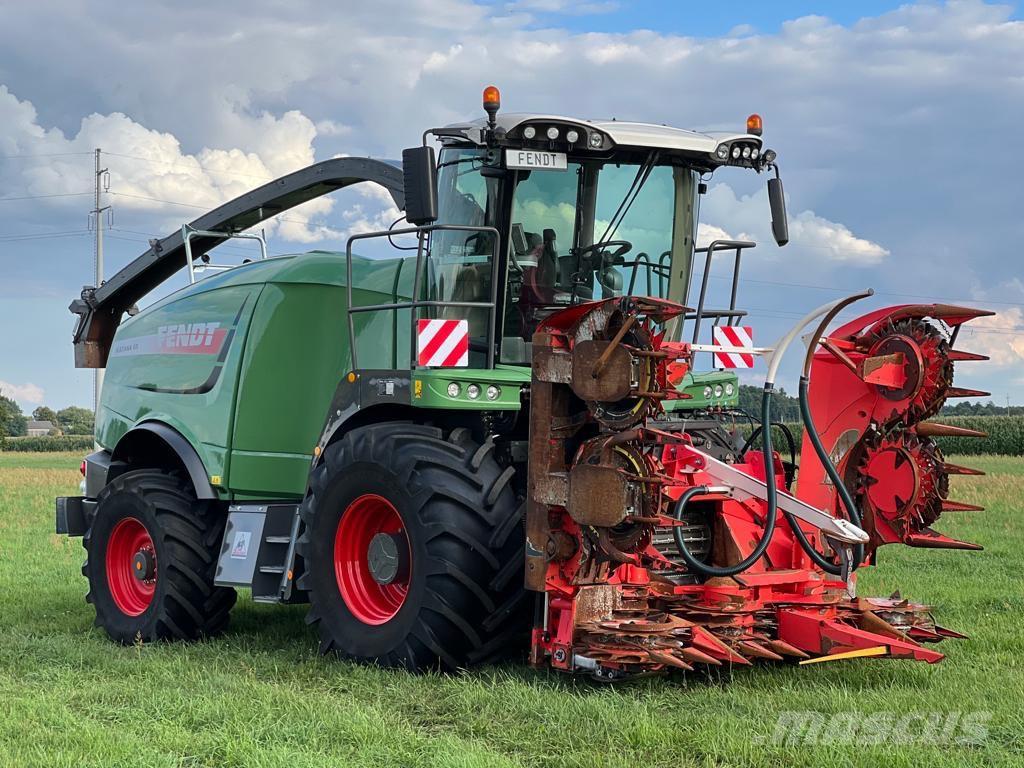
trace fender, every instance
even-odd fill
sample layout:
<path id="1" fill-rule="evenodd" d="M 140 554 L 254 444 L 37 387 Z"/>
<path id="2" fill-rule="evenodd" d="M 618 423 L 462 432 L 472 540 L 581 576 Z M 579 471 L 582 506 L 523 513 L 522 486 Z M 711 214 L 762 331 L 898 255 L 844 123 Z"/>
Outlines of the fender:
<path id="1" fill-rule="evenodd" d="M 123 435 L 112 452 L 112 464 L 122 458 L 121 454 L 132 437 L 141 433 L 149 433 L 161 439 L 183 464 L 195 489 L 197 498 L 202 499 L 219 499 L 211 484 L 204 465 L 196 450 L 186 438 L 173 428 L 160 422 L 150 421 L 141 423 Z M 107 482 L 114 478 L 108 475 Z"/>

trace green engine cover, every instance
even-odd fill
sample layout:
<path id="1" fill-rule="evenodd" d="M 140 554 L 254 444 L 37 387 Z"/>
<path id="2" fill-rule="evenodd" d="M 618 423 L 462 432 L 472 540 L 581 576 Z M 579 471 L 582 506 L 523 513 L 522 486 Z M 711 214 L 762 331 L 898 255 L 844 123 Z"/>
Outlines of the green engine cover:
<path id="1" fill-rule="evenodd" d="M 97 421 L 98 442 L 111 449 L 128 430 L 144 421 L 160 421 L 176 429 L 195 447 L 219 493 L 236 498 L 273 498 L 303 495 L 311 456 L 336 387 L 351 368 L 344 255 L 327 251 L 262 260 L 213 276 L 178 291 L 120 326 L 112 346 Z M 360 368 L 409 369 L 409 310 L 355 314 Z M 353 298 L 357 305 L 396 302 L 412 294 L 412 259 L 369 260 L 356 258 L 353 264 Z"/>

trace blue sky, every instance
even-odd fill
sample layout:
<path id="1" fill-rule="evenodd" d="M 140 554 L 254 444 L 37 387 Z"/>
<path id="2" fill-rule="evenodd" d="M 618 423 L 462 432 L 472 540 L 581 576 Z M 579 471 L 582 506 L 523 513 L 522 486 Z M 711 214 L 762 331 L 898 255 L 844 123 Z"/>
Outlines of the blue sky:
<path id="1" fill-rule="evenodd" d="M 695 2 L 691 0 L 637 0 L 633 2 L 550 2 L 520 3 L 537 17 L 536 27 L 554 24 L 575 32 L 620 32 L 624 30 L 647 29 L 669 34 L 709 37 L 727 35 L 738 28 L 749 27 L 761 33 L 776 32 L 785 21 L 811 15 L 826 16 L 837 23 L 848 26 L 865 17 L 876 16 L 899 7 L 903 3 L 866 0 L 855 2 L 755 2 Z M 589 9 L 589 13 L 574 11 L 572 6 Z M 508 2 L 490 3 L 498 7 L 508 7 Z"/>
<path id="2" fill-rule="evenodd" d="M 0 35 L 0 323 L 0 387 L 29 410 L 42 402 L 57 407 L 91 401 L 91 372 L 73 369 L 69 302 L 92 277 L 92 240 L 87 230 L 93 147 L 102 146 L 111 175 L 112 227 L 106 231 L 107 275 L 144 250 L 146 241 L 273 177 L 339 153 L 394 158 L 427 127 L 478 114 L 480 87 L 497 82 L 506 109 L 639 119 L 699 129 L 741 127 L 748 112 L 763 114 L 767 142 L 780 152 L 794 239 L 783 251 L 771 245 L 762 180 L 740 172 L 716 173 L 702 208 L 703 233 L 753 237 L 762 243 L 746 263 L 740 295 L 762 340 L 772 340 L 803 311 L 844 292 L 872 286 L 879 292 L 871 305 L 952 299 L 995 309 L 1000 315 L 961 335 L 963 346 L 994 356 L 991 363 L 960 366 L 957 384 L 991 390 L 998 402 L 1024 403 L 1024 271 L 1010 243 L 1021 242 L 1019 128 L 1024 121 L 1024 31 L 1018 7 L 963 0 L 946 3 L 751 3 L 399 0 L 336 3 L 296 0 L 284 6 L 271 0 L 183 1 L 175 4 L 97 2 L 89 15 L 73 0 L 6 5 Z M 324 199 L 268 227 L 271 253 L 342 247 L 348 234 L 389 224 L 393 213 L 384 197 L 370 188 Z M 240 258 L 245 251 L 232 247 L 221 258 Z M 184 285 L 184 275 L 165 286 L 164 292 Z"/>

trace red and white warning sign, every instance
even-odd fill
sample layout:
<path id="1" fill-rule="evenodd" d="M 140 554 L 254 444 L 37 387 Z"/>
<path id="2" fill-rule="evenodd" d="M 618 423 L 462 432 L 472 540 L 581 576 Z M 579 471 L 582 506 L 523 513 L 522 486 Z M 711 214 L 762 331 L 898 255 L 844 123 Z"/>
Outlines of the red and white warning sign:
<path id="1" fill-rule="evenodd" d="M 713 343 L 718 346 L 734 348 L 753 348 L 752 327 L 748 326 L 713 326 Z M 748 354 L 741 351 L 714 351 L 715 367 L 726 368 L 752 368 L 754 364 L 754 354 Z"/>
<path id="2" fill-rule="evenodd" d="M 467 320 L 421 319 L 417 320 L 417 335 L 418 365 L 426 367 L 467 367 L 469 362 L 469 332 Z"/>

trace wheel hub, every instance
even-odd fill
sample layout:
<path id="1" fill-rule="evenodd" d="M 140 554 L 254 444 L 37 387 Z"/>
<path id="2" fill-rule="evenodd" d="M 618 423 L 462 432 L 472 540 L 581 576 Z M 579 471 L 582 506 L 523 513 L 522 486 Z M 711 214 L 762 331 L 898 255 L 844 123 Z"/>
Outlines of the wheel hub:
<path id="1" fill-rule="evenodd" d="M 408 549 L 405 543 L 404 533 L 386 533 L 382 532 L 375 535 L 371 540 L 368 548 L 367 559 L 371 576 L 378 584 L 386 585 L 408 577 Z"/>
<path id="2" fill-rule="evenodd" d="M 132 560 L 132 572 L 136 579 L 143 581 L 150 581 L 154 579 L 156 568 L 155 556 L 151 548 L 146 547 L 137 551 Z"/>

